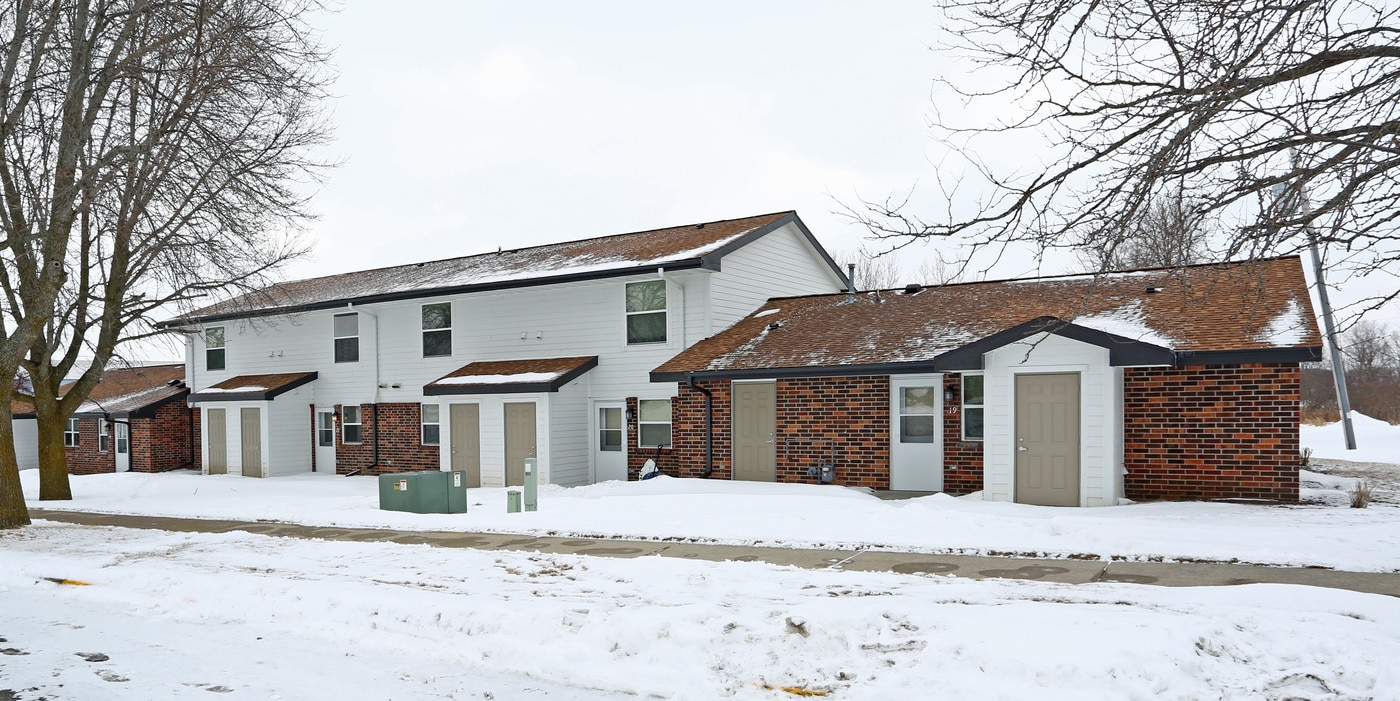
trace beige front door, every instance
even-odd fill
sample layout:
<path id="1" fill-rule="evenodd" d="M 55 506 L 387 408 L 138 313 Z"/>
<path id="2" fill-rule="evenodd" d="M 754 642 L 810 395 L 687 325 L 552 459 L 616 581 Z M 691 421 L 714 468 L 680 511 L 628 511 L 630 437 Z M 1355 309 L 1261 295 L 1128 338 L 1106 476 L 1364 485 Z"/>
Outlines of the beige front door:
<path id="1" fill-rule="evenodd" d="M 480 435 L 479 404 L 451 404 L 449 412 L 451 450 L 450 463 L 452 471 L 464 471 L 466 475 L 466 486 L 472 488 L 481 487 L 480 456 Z"/>
<path id="2" fill-rule="evenodd" d="M 245 407 L 240 409 L 241 436 L 241 457 L 242 475 L 248 477 L 262 477 L 260 409 L 255 407 Z"/>
<path id="3" fill-rule="evenodd" d="M 1051 506 L 1078 506 L 1080 475 L 1080 375 L 1076 373 L 1053 374 L 1018 374 L 1015 379 L 1016 422 L 1015 429 L 1016 453 L 1015 502 Z"/>
<path id="4" fill-rule="evenodd" d="M 733 478 L 737 480 L 776 482 L 776 385 L 772 382 L 756 383 L 734 383 L 732 387 L 733 399 L 733 423 L 732 436 L 734 460 Z"/>
<path id="5" fill-rule="evenodd" d="M 534 402 L 504 403 L 505 473 L 507 486 L 515 486 L 524 484 L 524 459 L 536 457 L 536 407 Z"/>
<path id="6" fill-rule="evenodd" d="M 208 441 L 208 457 L 207 474 L 227 474 L 227 445 L 226 410 L 222 408 L 211 408 L 206 410 L 206 417 Z"/>

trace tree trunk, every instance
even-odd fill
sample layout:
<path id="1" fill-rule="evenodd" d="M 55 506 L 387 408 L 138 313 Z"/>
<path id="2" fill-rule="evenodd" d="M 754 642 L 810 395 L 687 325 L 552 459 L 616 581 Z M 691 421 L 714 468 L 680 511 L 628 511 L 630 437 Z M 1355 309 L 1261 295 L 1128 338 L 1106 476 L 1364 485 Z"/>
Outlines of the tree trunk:
<path id="1" fill-rule="evenodd" d="M 8 403 L 0 407 L 0 529 L 15 528 L 30 525 L 30 520 L 22 489 L 13 440 L 13 426 L 11 413 Z"/>
<path id="2" fill-rule="evenodd" d="M 66 419 L 60 416 L 44 416 L 42 412 L 36 410 L 36 421 L 38 425 L 38 449 L 40 480 L 40 501 L 71 500 L 72 495 L 69 477 L 66 451 L 63 440 Z"/>

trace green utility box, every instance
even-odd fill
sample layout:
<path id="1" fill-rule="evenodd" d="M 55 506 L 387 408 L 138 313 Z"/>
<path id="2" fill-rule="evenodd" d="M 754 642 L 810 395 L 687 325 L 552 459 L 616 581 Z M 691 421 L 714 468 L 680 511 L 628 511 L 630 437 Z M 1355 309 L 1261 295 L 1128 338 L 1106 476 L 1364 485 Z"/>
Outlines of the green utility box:
<path id="1" fill-rule="evenodd" d="M 390 510 L 424 514 L 431 513 L 467 513 L 466 478 L 465 472 L 424 471 L 420 472 L 379 475 L 379 500 L 381 510 Z"/>

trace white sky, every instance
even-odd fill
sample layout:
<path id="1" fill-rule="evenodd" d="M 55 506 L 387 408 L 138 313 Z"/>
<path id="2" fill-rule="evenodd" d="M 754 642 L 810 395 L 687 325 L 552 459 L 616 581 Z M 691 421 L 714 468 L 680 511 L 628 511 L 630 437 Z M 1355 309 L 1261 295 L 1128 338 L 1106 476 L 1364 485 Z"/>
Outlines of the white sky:
<path id="1" fill-rule="evenodd" d="M 935 77 L 964 70 L 928 48 L 938 40 L 939 15 L 928 1 L 897 0 L 875 3 L 817 1 L 717 2 L 686 6 L 649 2 L 351 2 L 318 22 L 338 73 L 333 110 L 337 138 L 327 157 L 341 161 L 312 202 L 320 217 L 308 230 L 314 253 L 285 271 L 294 279 L 624 232 L 794 209 L 833 254 L 857 250 L 867 232 L 834 214 L 841 202 L 901 195 L 917 183 L 923 206 L 935 207 L 934 148 L 927 126 Z M 956 241 L 908 246 L 898 260 L 908 282 L 937 249 L 955 258 Z M 995 166 L 1023 171 L 1038 166 L 1022 144 L 977 154 Z M 1038 266 L 1029 254 L 1006 255 L 987 275 L 994 278 L 1034 275 Z M 1074 258 L 1065 255 L 1040 267 L 1045 274 L 1068 272 Z M 945 117 L 956 117 L 961 106 L 944 101 L 937 106 Z M 1361 295 L 1333 290 L 1339 306 Z M 1400 328 L 1400 310 L 1384 315 Z"/>

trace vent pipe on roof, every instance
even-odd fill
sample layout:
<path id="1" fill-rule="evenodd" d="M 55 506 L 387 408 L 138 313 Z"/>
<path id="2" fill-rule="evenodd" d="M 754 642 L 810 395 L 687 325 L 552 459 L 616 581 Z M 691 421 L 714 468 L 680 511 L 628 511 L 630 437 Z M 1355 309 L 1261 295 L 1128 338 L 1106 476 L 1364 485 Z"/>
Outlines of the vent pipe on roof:
<path id="1" fill-rule="evenodd" d="M 856 263 L 848 263 L 848 284 L 847 289 L 848 297 L 848 301 L 854 302 L 854 300 L 856 289 L 856 279 L 855 277 Z"/>

